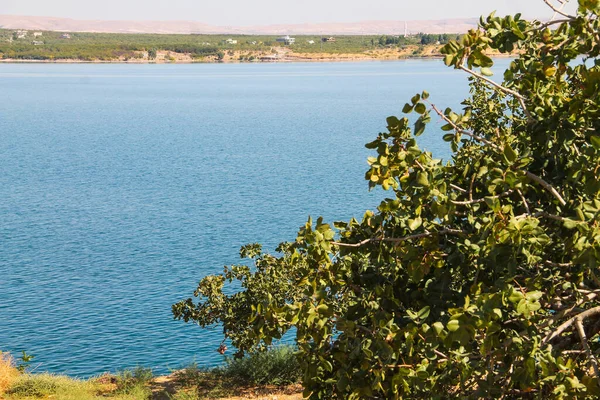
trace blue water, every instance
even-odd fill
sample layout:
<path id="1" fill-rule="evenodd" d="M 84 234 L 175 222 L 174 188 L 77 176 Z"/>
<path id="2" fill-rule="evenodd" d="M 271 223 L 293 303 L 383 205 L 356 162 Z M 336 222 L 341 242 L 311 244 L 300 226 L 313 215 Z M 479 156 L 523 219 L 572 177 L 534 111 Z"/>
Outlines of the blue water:
<path id="1" fill-rule="evenodd" d="M 261 241 L 271 251 L 281 241 L 292 239 L 309 214 L 331 221 L 362 215 L 365 209 L 374 208 L 385 195 L 380 191 L 368 192 L 364 176 L 368 152 L 363 145 L 385 129 L 385 117 L 399 114 L 403 104 L 415 93 L 427 88 L 435 104 L 456 106 L 467 93 L 466 78 L 437 61 L 406 61 L 402 62 L 209 65 L 0 65 L 0 340 L 0 350 L 32 353 L 36 370 L 86 376 L 138 365 L 152 366 L 160 373 L 194 361 L 207 366 L 223 362 L 216 350 L 222 338 L 220 329 L 204 329 L 172 319 L 170 305 L 191 295 L 200 277 L 221 271 L 223 265 L 237 262 L 240 245 Z M 428 132 L 421 139 L 422 146 L 447 160 L 449 151 L 438 132 Z"/>

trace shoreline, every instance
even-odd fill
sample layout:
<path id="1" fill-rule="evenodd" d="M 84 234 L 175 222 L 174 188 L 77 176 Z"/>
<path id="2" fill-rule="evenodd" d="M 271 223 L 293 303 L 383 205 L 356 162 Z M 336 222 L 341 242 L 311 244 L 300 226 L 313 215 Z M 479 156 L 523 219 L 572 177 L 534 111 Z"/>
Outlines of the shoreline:
<path id="1" fill-rule="evenodd" d="M 293 63 L 320 63 L 343 62 L 366 62 L 389 61 L 424 60 L 438 60 L 443 59 L 443 56 L 437 55 L 429 55 L 427 56 L 410 56 L 394 58 L 387 58 L 363 57 L 359 56 L 355 57 L 333 57 L 325 58 L 321 57 L 317 58 L 293 57 L 274 60 L 254 60 L 250 61 L 244 60 L 223 60 L 219 61 L 215 60 L 180 60 L 172 61 L 140 60 L 129 61 L 121 60 L 92 60 L 70 59 L 48 60 L 7 59 L 0 59 L 0 64 L 110 64 L 133 65 L 145 65 L 202 64 L 270 64 Z"/>
<path id="2" fill-rule="evenodd" d="M 230 51 L 219 57 L 212 55 L 195 59 L 190 53 L 180 53 L 169 51 L 159 50 L 153 59 L 148 58 L 147 53 L 138 52 L 134 58 L 118 58 L 105 60 L 67 59 L 28 59 L 8 58 L 0 59 L 0 63 L 25 64 L 132 64 L 136 65 L 147 64 L 224 64 L 257 63 L 303 63 L 326 62 L 359 62 L 417 60 L 436 60 L 445 57 L 440 52 L 442 45 L 428 45 L 424 46 L 408 46 L 401 48 L 393 48 L 377 49 L 356 53 L 295 52 L 289 48 L 273 48 L 267 51 Z M 515 55 L 502 54 L 494 52 L 487 55 L 491 57 L 510 57 Z"/>

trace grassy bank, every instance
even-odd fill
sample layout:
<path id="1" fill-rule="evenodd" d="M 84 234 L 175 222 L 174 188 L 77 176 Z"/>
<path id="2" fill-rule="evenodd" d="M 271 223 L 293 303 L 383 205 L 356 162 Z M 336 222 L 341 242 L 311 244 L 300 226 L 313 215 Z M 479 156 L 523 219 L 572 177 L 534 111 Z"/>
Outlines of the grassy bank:
<path id="1" fill-rule="evenodd" d="M 89 400 L 98 399 L 131 400 L 163 399 L 182 400 L 254 398 L 301 399 L 299 382 L 300 370 L 292 347 L 283 346 L 271 350 L 265 353 L 255 354 L 239 360 L 230 359 L 223 367 L 208 369 L 201 368 L 195 364 L 176 371 L 167 376 L 154 376 L 151 369 L 141 367 L 125 370 L 115 374 L 106 374 L 84 380 L 55 374 L 20 372 L 12 356 L 5 353 L 0 355 L 0 399 L 13 400 L 46 399 L 71 400 Z"/>

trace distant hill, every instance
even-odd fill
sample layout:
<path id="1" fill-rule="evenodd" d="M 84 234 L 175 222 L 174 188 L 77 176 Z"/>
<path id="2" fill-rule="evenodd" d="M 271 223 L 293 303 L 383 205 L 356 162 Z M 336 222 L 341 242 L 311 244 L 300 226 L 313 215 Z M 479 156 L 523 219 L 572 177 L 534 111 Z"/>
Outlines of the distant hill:
<path id="1" fill-rule="evenodd" d="M 405 22 L 410 33 L 463 33 L 472 28 L 477 26 L 477 19 L 473 18 L 438 20 L 423 20 L 405 21 L 401 20 L 387 21 L 363 21 L 352 23 L 329 23 L 289 24 L 254 26 L 219 26 L 191 21 L 120 21 L 78 20 L 63 18 L 27 16 L 0 15 L 0 27 L 6 29 L 19 29 L 76 32 L 126 33 L 201 34 L 250 34 L 273 35 L 287 34 L 330 35 L 399 35 L 405 33 Z"/>

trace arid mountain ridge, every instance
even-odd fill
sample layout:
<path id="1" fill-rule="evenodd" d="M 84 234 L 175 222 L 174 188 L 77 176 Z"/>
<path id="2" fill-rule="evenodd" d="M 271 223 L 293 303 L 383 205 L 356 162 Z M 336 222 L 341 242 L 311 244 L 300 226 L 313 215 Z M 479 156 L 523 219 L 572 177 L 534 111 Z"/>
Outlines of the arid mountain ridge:
<path id="1" fill-rule="evenodd" d="M 410 33 L 462 33 L 476 26 L 478 19 L 472 18 L 436 20 L 416 20 L 362 21 L 350 23 L 318 23 L 296 24 L 283 24 L 248 26 L 220 26 L 191 21 L 126 21 L 78 20 L 65 18 L 30 16 L 0 15 L 0 28 L 72 32 L 125 33 L 195 34 L 245 34 L 268 35 L 298 34 L 315 35 L 400 35 L 405 33 L 405 25 Z"/>

